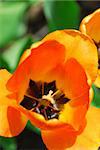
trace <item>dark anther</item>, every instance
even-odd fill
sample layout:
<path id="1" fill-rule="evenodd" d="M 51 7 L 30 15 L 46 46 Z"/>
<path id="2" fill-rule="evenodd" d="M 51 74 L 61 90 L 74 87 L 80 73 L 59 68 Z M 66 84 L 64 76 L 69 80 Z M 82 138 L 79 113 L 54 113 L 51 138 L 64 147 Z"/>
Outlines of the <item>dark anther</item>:
<path id="1" fill-rule="evenodd" d="M 68 103 L 67 102 L 71 99 L 66 98 L 65 95 L 66 94 L 61 93 L 63 94 L 56 96 L 55 94 L 54 99 L 55 99 L 57 103 L 62 104 Z"/>
<path id="2" fill-rule="evenodd" d="M 38 102 L 35 100 L 26 96 L 24 96 L 24 98 L 22 102 L 21 101 L 20 105 L 29 110 L 30 110 L 35 107 L 37 106 Z"/>
<path id="3" fill-rule="evenodd" d="M 98 150 L 100 150 L 100 146 L 99 145 Z"/>
<path id="4" fill-rule="evenodd" d="M 54 80 L 53 82 L 47 83 L 45 81 L 44 86 L 44 94 L 47 95 L 51 89 L 54 93 L 57 89 L 56 88 L 56 84 Z"/>
<path id="5" fill-rule="evenodd" d="M 54 118 L 58 119 L 59 115 L 59 113 L 63 108 L 64 104 L 68 102 L 69 100 L 70 99 L 66 98 L 64 93 L 56 88 L 56 82 L 54 81 L 49 83 L 43 82 L 45 83 L 41 82 L 35 82 L 31 80 L 30 81 L 29 86 L 26 92 L 23 100 L 20 104 L 21 105 L 25 108 L 32 111 L 33 112 L 35 112 L 43 115 L 46 120 L 52 119 Z"/>
<path id="6" fill-rule="evenodd" d="M 28 91 L 29 90 L 30 91 L 30 95 L 35 96 L 33 97 L 41 98 L 42 97 L 42 93 L 41 90 L 42 86 L 41 82 L 39 82 L 35 83 L 34 81 L 30 80 L 29 87 Z"/>
<path id="7" fill-rule="evenodd" d="M 68 102 L 69 101 L 71 100 L 65 97 L 60 98 L 62 99 L 59 98 L 57 101 L 57 104 L 64 104 Z"/>
<path id="8" fill-rule="evenodd" d="M 58 119 L 59 114 L 59 110 L 54 109 L 52 104 L 47 100 L 43 99 L 38 106 L 39 107 L 36 107 L 33 111 L 43 115 L 44 116 L 46 120 L 55 118 Z M 44 104 L 45 102 L 45 106 Z"/>
<path id="9" fill-rule="evenodd" d="M 70 101 L 70 99 L 64 96 L 66 95 L 62 92 L 60 91 L 59 90 L 57 94 L 53 94 L 55 95 L 53 97 L 56 102 L 56 104 L 59 110 L 62 110 L 64 105 L 65 104 Z M 56 93 L 56 92 L 55 91 L 55 93 Z"/>

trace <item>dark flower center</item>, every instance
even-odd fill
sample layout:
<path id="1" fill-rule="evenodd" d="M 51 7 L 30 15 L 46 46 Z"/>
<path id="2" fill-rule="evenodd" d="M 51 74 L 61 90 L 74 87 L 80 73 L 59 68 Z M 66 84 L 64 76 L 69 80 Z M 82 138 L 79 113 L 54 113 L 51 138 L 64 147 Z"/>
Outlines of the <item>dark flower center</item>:
<path id="1" fill-rule="evenodd" d="M 30 80 L 28 89 L 27 90 L 24 96 L 24 98 L 22 102 L 19 104 L 21 105 L 27 109 L 37 113 L 42 114 L 45 118 L 47 120 L 51 119 L 56 118 L 58 119 L 59 115 L 59 113 L 63 108 L 64 104 L 68 102 L 69 100 L 70 99 L 66 98 L 64 93 L 56 88 L 56 82 L 54 81 L 49 83 L 43 82 L 35 82 L 31 80 Z"/>
<path id="2" fill-rule="evenodd" d="M 98 147 L 98 150 L 100 150 L 100 147 Z"/>
<path id="3" fill-rule="evenodd" d="M 98 43 L 94 41 L 95 44 L 97 48 L 98 52 L 98 69 L 100 69 L 100 40 L 99 42 L 99 43 Z"/>

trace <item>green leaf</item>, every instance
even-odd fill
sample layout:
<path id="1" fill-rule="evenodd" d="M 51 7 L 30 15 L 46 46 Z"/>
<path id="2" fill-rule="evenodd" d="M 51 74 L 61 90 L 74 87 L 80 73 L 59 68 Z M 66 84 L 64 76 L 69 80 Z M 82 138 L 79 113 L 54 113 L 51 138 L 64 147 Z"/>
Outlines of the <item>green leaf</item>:
<path id="1" fill-rule="evenodd" d="M 7 50 L 2 53 L 2 59 L 7 63 L 9 67 L 9 71 L 12 72 L 16 69 L 17 66 L 20 58 L 22 54 L 26 49 L 30 47 L 30 46 L 33 42 L 31 38 L 32 37 L 27 36 L 27 37 L 22 38 L 24 39 L 20 39 L 13 43 L 13 45 L 11 45 L 11 47 L 7 49 Z"/>
<path id="2" fill-rule="evenodd" d="M 34 132 L 35 132 L 40 135 L 40 130 L 41 129 L 37 128 L 30 123 L 30 121 L 28 121 L 27 126 L 28 129 Z"/>
<path id="3" fill-rule="evenodd" d="M 4 68 L 8 70 L 9 70 L 9 67 L 7 63 L 2 57 L 0 54 L 0 69 L 4 69 Z"/>
<path id="4" fill-rule="evenodd" d="M 30 3 L 28 4 L 32 4 L 33 5 L 39 2 L 39 0 L 28 0 L 26 1 Z"/>
<path id="5" fill-rule="evenodd" d="M 0 137 L 0 148 L 1 150 L 1 146 L 4 150 L 17 150 L 17 147 L 15 138 L 8 138 Z"/>
<path id="6" fill-rule="evenodd" d="M 45 0 L 44 3 L 44 10 L 46 18 L 47 18 L 48 24 L 50 31 L 52 31 L 58 29 L 73 28 L 78 28 L 79 25 L 80 11 L 79 7 L 76 1 L 75 0 L 71 1 L 47 1 Z"/>
<path id="7" fill-rule="evenodd" d="M 24 1 L 26 0 L 22 1 L 24 0 L 12 0 L 14 1 L 8 0 L 2 0 L 2 2 L 11 2 L 11 3 L 15 2 L 13 3 L 18 2 L 26 2 L 28 5 L 28 3 L 33 4 L 37 2 L 39 0 L 30 0 Z"/>
<path id="8" fill-rule="evenodd" d="M 19 36 L 21 36 L 26 32 L 26 28 L 23 22 L 23 19 L 25 11 L 27 7 L 27 3 L 23 2 L 18 3 L 16 2 L 1 2 L 0 5 L 0 47 L 4 47 L 7 44 L 12 40 Z"/>
<path id="9" fill-rule="evenodd" d="M 91 104 L 95 106 L 100 108 L 100 88 L 98 88 L 94 85 L 92 86 L 94 91 L 94 96 L 93 100 Z"/>

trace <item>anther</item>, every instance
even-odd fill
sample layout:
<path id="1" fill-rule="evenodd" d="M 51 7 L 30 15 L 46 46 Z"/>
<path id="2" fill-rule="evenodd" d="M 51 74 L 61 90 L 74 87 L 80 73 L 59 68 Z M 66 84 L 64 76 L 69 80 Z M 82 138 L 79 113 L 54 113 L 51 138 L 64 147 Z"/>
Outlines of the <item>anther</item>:
<path id="1" fill-rule="evenodd" d="M 68 102 L 69 99 L 66 98 L 64 93 L 56 88 L 56 84 L 55 81 L 49 83 L 43 82 L 45 83 L 39 82 L 37 82 L 37 83 L 31 80 L 30 81 L 29 86 L 27 91 L 26 92 L 26 93 L 23 100 L 20 104 L 27 109 L 33 112 L 39 113 L 39 114 L 43 115 L 46 120 L 55 118 L 58 119 L 60 111 L 62 110 L 62 105 L 63 105 L 67 102 Z"/>

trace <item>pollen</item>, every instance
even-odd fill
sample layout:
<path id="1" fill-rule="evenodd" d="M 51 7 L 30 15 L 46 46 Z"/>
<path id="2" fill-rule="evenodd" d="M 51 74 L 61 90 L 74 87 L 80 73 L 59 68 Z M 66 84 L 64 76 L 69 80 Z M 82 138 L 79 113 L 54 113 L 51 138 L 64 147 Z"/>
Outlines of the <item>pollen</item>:
<path id="1" fill-rule="evenodd" d="M 51 89 L 49 92 L 49 94 L 45 95 L 42 96 L 42 99 L 46 99 L 52 103 L 50 104 L 55 104 L 55 102 L 52 96 L 53 92 Z"/>

